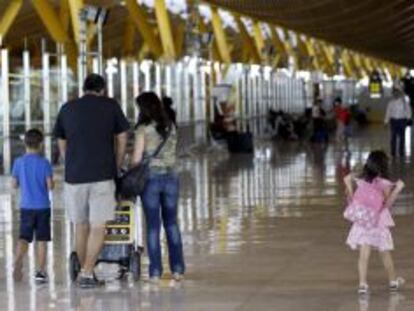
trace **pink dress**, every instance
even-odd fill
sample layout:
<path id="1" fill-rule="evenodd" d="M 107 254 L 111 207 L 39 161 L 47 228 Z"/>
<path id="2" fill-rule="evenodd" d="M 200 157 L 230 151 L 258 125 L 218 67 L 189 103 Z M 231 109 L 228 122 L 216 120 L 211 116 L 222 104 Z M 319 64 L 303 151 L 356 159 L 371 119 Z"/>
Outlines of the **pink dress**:
<path id="1" fill-rule="evenodd" d="M 357 189 L 354 194 L 353 200 L 366 206 L 377 210 L 380 214 L 378 223 L 376 227 L 369 229 L 355 223 L 351 227 L 346 243 L 354 250 L 363 245 L 369 245 L 381 251 L 387 251 L 395 249 L 390 228 L 396 225 L 395 224 L 390 213 L 389 208 L 383 208 L 384 198 L 384 191 L 391 189 L 392 185 L 393 185 L 391 181 L 381 178 L 375 178 L 372 183 L 359 179 L 356 180 L 357 185 Z"/>

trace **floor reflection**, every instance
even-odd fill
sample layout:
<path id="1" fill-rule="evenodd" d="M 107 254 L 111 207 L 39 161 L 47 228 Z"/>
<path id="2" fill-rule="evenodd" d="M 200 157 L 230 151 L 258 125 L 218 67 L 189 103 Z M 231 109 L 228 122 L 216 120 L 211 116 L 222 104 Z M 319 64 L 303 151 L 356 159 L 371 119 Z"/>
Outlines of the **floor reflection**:
<path id="1" fill-rule="evenodd" d="M 37 286 L 32 280 L 35 265 L 33 248 L 25 265 L 25 280 L 21 283 L 14 283 L 12 277 L 13 253 L 18 226 L 18 212 L 15 208 L 16 198 L 5 190 L 0 199 L 0 257 L 1 277 L 0 288 L 1 310 L 189 310 L 308 310 L 322 310 L 321 306 L 329 306 L 328 310 L 354 311 L 357 303 L 359 310 L 400 311 L 412 308 L 414 296 L 409 282 L 405 295 L 389 295 L 383 290 L 378 290 L 368 300 L 360 300 L 354 295 L 357 276 L 355 269 L 356 256 L 345 247 L 344 240 L 348 228 L 341 216 L 344 203 L 341 181 L 346 174 L 365 159 L 371 149 L 381 146 L 386 150 L 385 131 L 380 128 L 369 128 L 352 138 L 349 148 L 332 145 L 312 145 L 296 143 L 273 143 L 266 141 L 257 142 L 254 156 L 231 156 L 221 151 L 208 152 L 181 159 L 180 166 L 182 188 L 179 215 L 188 267 L 187 279 L 181 287 L 165 278 L 159 288 L 153 288 L 144 280 L 135 284 L 131 281 L 121 282 L 115 280 L 116 267 L 100 266 L 98 271 L 110 281 L 105 288 L 93 291 L 82 291 L 73 286 L 69 280 L 67 260 L 72 248 L 71 227 L 62 208 L 60 186 L 54 195 L 53 238 L 48 250 L 48 269 L 50 280 L 49 285 Z M 414 267 L 408 259 L 414 258 L 412 225 L 413 203 L 412 187 L 414 182 L 411 172 L 412 164 L 409 159 L 392 163 L 393 174 L 406 180 L 408 186 L 393 210 L 397 220 L 396 237 L 397 249 L 395 257 L 398 266 L 407 278 L 414 273 Z M 374 287 L 385 282 L 380 269 L 371 269 Z M 139 211 L 137 239 L 142 245 L 144 235 L 142 215 Z M 0 181 L 0 189 L 8 188 L 4 179 Z M 144 257 L 143 270 L 147 271 L 147 259 Z M 61 171 L 57 170 L 58 179 L 61 180 Z"/>
<path id="2" fill-rule="evenodd" d="M 390 294 L 388 299 L 388 303 L 386 303 L 385 299 L 378 299 L 372 298 L 369 296 L 361 296 L 358 301 L 359 305 L 359 310 L 357 311 L 370 311 L 379 310 L 379 308 L 382 308 L 382 310 L 391 311 L 397 311 L 400 304 L 400 303 L 404 301 L 405 299 L 404 295 L 397 293 L 392 293 L 394 294 Z"/>

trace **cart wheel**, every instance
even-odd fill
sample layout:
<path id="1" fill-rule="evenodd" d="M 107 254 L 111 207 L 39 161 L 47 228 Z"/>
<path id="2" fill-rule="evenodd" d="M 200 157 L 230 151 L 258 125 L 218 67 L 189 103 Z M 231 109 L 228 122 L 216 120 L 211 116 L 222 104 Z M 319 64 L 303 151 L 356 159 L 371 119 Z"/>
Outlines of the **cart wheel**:
<path id="1" fill-rule="evenodd" d="M 131 253 L 131 255 L 129 265 L 129 271 L 131 272 L 133 279 L 135 282 L 140 280 L 141 272 L 141 260 L 140 253 L 136 251 L 135 251 Z"/>
<path id="2" fill-rule="evenodd" d="M 76 252 L 72 252 L 70 256 L 69 262 L 70 268 L 69 266 L 70 277 L 72 282 L 76 281 L 78 275 L 81 269 L 80 263 Z"/>

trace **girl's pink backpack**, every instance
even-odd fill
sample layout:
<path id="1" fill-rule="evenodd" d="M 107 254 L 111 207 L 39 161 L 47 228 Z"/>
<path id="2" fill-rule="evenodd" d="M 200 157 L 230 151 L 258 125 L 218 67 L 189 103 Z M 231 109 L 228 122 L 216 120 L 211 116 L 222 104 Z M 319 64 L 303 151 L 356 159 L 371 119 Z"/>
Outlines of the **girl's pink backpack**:
<path id="1" fill-rule="evenodd" d="M 344 218 L 351 222 L 362 226 L 368 229 L 376 227 L 378 223 L 380 214 L 384 203 L 384 197 L 382 188 L 379 179 L 375 179 L 372 183 L 359 179 L 356 179 L 357 187 L 351 201 L 344 211 Z"/>

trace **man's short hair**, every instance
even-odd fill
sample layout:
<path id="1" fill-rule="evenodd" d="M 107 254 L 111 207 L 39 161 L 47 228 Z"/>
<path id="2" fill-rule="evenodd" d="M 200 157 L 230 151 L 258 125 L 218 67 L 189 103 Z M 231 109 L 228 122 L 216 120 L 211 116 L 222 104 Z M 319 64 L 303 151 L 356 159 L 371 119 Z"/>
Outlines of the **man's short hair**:
<path id="1" fill-rule="evenodd" d="M 40 130 L 36 129 L 29 129 L 25 134 L 24 138 L 24 142 L 26 147 L 32 149 L 39 149 L 44 138 L 43 134 Z"/>
<path id="2" fill-rule="evenodd" d="M 106 85 L 105 80 L 101 75 L 95 74 L 91 74 L 86 77 L 86 78 L 83 85 L 83 91 L 86 92 L 90 91 L 91 92 L 96 92 L 98 93 L 104 90 Z"/>

